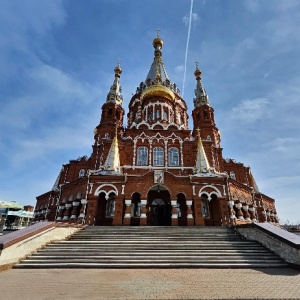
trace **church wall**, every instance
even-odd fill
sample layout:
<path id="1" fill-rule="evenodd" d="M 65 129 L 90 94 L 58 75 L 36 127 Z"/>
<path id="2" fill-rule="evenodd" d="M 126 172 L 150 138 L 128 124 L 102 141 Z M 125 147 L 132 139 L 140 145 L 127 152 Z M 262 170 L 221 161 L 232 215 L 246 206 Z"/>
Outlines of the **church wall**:
<path id="1" fill-rule="evenodd" d="M 38 219 L 48 218 L 66 222 L 80 222 L 91 225 L 155 225 L 155 205 L 160 214 L 164 211 L 167 220 L 164 225 L 217 226 L 230 224 L 235 218 L 249 222 L 258 220 L 276 222 L 275 200 L 259 192 L 249 168 L 238 162 L 223 159 L 221 144 L 221 134 L 215 123 L 214 112 L 201 80 L 201 73 L 197 63 L 195 72 L 196 82 L 194 108 L 192 112 L 193 124 L 192 131 L 188 126 L 187 106 L 176 85 L 169 78 L 162 60 L 162 41 L 158 35 L 153 42 L 154 50 L 154 60 L 146 80 L 139 85 L 129 104 L 129 111 L 127 115 L 127 126 L 123 127 L 124 113 L 120 82 L 121 69 L 120 64 L 114 69 L 115 77 L 102 108 L 100 121 L 94 131 L 94 143 L 91 156 L 78 158 L 63 166 L 53 190 L 38 197 L 36 208 Z M 139 205 L 138 216 L 132 216 L 132 201 Z M 158 205 L 152 202 L 155 197 L 163 202 Z M 139 201 L 135 198 L 138 193 Z M 159 205 L 165 205 L 163 209 Z"/>

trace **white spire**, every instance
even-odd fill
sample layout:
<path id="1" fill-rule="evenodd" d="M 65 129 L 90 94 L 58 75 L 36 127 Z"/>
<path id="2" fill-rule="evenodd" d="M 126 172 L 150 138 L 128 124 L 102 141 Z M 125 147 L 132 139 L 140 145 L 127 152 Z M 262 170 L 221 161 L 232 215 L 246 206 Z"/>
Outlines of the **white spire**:
<path id="1" fill-rule="evenodd" d="M 207 94 L 202 84 L 201 79 L 201 72 L 199 68 L 198 67 L 198 62 L 196 62 L 196 69 L 194 73 L 195 77 L 196 77 L 197 85 L 195 90 L 195 94 L 196 98 L 194 98 L 194 106 L 197 107 L 203 105 L 209 105 L 209 99 Z"/>
<path id="2" fill-rule="evenodd" d="M 122 72 L 122 70 L 120 66 L 120 60 L 114 70 L 115 74 L 115 78 L 113 83 L 107 96 L 107 102 L 111 102 L 117 104 L 122 105 L 123 97 L 121 93 L 121 88 L 119 80 L 120 79 L 120 75 Z"/>
<path id="3" fill-rule="evenodd" d="M 118 143 L 117 132 L 117 127 L 116 130 L 115 136 L 111 145 L 106 161 L 104 165 L 104 169 L 110 171 L 114 171 L 118 173 L 120 173 L 120 160 Z"/>
<path id="4" fill-rule="evenodd" d="M 208 173 L 210 172 L 210 168 L 208 160 L 205 153 L 203 145 L 201 139 L 200 134 L 200 130 L 199 128 L 197 129 L 198 135 L 198 147 L 196 165 L 197 174 L 202 173 Z"/>

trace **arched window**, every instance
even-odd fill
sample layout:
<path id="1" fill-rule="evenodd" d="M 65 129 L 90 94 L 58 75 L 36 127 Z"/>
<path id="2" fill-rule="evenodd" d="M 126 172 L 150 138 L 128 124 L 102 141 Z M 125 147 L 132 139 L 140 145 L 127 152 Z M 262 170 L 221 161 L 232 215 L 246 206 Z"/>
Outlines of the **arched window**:
<path id="1" fill-rule="evenodd" d="M 141 203 L 140 194 L 136 192 L 132 195 L 131 210 L 131 217 L 140 217 L 141 215 L 141 207 L 142 207 Z"/>
<path id="2" fill-rule="evenodd" d="M 165 109 L 164 108 L 163 115 L 163 120 L 166 121 L 168 120 L 168 111 Z"/>
<path id="3" fill-rule="evenodd" d="M 164 153 L 163 148 L 159 147 L 155 147 L 153 151 L 153 165 L 156 166 L 163 166 L 164 164 Z"/>
<path id="4" fill-rule="evenodd" d="M 161 111 L 158 107 L 156 110 L 156 120 L 159 120 L 161 117 Z"/>
<path id="5" fill-rule="evenodd" d="M 207 200 L 203 200 L 201 201 L 202 207 L 202 213 L 203 217 L 209 217 L 208 206 L 208 202 Z"/>
<path id="6" fill-rule="evenodd" d="M 179 153 L 177 148 L 176 148 L 173 147 L 169 149 L 169 166 L 178 166 L 179 164 Z"/>
<path id="7" fill-rule="evenodd" d="M 137 165 L 141 166 L 146 165 L 148 165 L 148 149 L 145 147 L 139 147 L 137 153 Z"/>
<path id="8" fill-rule="evenodd" d="M 235 173 L 232 171 L 230 173 L 230 178 L 235 179 L 236 179 Z"/>
<path id="9" fill-rule="evenodd" d="M 79 177 L 83 177 L 85 174 L 85 170 L 83 169 L 82 168 L 79 172 Z"/>
<path id="10" fill-rule="evenodd" d="M 201 200 L 202 214 L 204 218 L 208 218 L 209 216 L 209 209 L 208 198 L 206 194 L 202 194 L 201 196 Z"/>
<path id="11" fill-rule="evenodd" d="M 107 199 L 106 212 L 106 217 L 111 218 L 115 217 L 114 216 L 115 208 L 115 194 L 113 193 L 112 192 L 109 196 L 108 201 Z"/>

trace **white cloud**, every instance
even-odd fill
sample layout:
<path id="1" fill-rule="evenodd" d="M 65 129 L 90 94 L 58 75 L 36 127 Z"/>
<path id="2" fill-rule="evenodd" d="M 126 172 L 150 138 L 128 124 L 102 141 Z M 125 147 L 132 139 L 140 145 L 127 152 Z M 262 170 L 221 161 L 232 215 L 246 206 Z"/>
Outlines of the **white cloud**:
<path id="1" fill-rule="evenodd" d="M 183 65 L 179 65 L 175 67 L 175 72 L 178 73 L 182 73 L 184 70 L 184 66 Z"/>
<path id="2" fill-rule="evenodd" d="M 196 24 L 196 21 L 197 23 L 200 19 L 197 13 L 192 13 L 192 15 L 191 22 L 195 24 Z M 190 25 L 189 24 L 189 16 L 184 16 L 183 18 L 183 22 L 185 25 L 186 26 Z"/>
<path id="3" fill-rule="evenodd" d="M 18 151 L 11 154 L 11 162 L 14 167 L 23 165 L 25 163 L 32 160 L 39 160 L 47 155 L 54 155 L 54 153 L 60 151 L 73 150 L 78 151 L 78 149 L 83 150 L 87 149 L 91 151 L 90 147 L 93 141 L 92 138 L 92 133 L 86 135 L 87 129 L 78 122 L 76 128 L 64 127 L 60 127 L 58 126 L 54 129 L 43 130 L 42 134 L 38 137 L 29 139 L 29 138 L 18 141 L 17 142 Z M 83 118 L 81 121 L 86 122 Z"/>
<path id="4" fill-rule="evenodd" d="M 258 98 L 254 99 L 246 99 L 241 101 L 237 106 L 232 108 L 231 112 L 231 116 L 232 118 L 237 120 L 241 120 L 244 122 L 254 122 L 260 119 L 265 118 L 268 116 L 268 109 L 269 101 L 265 98 Z"/>
<path id="5" fill-rule="evenodd" d="M 56 113 L 56 117 L 69 110 L 71 106 L 86 104 L 94 101 L 99 92 L 95 87 L 81 81 L 75 79 L 70 75 L 56 68 L 41 63 L 29 71 L 23 79 L 27 84 L 28 89 L 25 95 L 16 97 L 12 95 L 7 97 L 6 102 L 2 102 L 2 108 L 0 112 L 0 125 L 4 127 L 10 126 L 12 128 L 26 129 L 36 121 L 47 117 L 51 111 Z M 1 132 L 0 137 L 7 133 Z"/>
<path id="6" fill-rule="evenodd" d="M 278 155 L 284 155 L 285 157 L 289 157 L 291 160 L 293 157 L 297 159 L 300 152 L 300 148 L 299 139 L 295 137 L 281 136 L 274 139 L 269 143 L 268 142 L 268 147 L 270 147 L 271 151 L 279 152 L 278 153 Z"/>

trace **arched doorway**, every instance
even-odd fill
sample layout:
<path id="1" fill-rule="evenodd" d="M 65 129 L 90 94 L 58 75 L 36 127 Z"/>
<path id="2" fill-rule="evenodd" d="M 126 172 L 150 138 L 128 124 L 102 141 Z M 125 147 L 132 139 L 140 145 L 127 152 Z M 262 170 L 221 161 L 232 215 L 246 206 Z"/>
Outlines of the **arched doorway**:
<path id="1" fill-rule="evenodd" d="M 130 217 L 131 215 L 130 225 L 140 225 L 141 207 L 142 207 L 141 202 L 141 197 L 140 193 L 136 192 L 132 195 L 132 199 L 130 210 Z"/>
<path id="2" fill-rule="evenodd" d="M 94 224 L 97 225 L 106 225 L 104 226 L 112 225 L 114 215 L 115 205 L 115 193 L 113 192 L 108 195 L 108 197 L 104 192 L 100 192 L 97 207 L 97 211 Z"/>
<path id="3" fill-rule="evenodd" d="M 148 193 L 148 203 L 147 207 L 148 211 L 147 222 L 148 225 L 157 226 L 170 226 L 171 224 L 171 213 L 170 194 L 167 188 L 161 185 L 157 185 L 152 188 Z"/>
<path id="4" fill-rule="evenodd" d="M 187 213 L 186 198 L 184 194 L 183 193 L 179 193 L 178 195 L 177 193 L 177 205 L 178 221 L 178 225 L 181 226 L 187 226 Z"/>
<path id="5" fill-rule="evenodd" d="M 205 224 L 207 226 L 221 226 L 221 217 L 218 196 L 216 194 L 212 193 L 210 196 L 210 200 L 206 194 L 201 195 L 202 207 L 202 214 L 204 218 Z"/>

